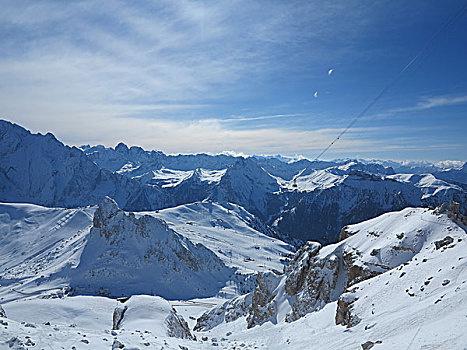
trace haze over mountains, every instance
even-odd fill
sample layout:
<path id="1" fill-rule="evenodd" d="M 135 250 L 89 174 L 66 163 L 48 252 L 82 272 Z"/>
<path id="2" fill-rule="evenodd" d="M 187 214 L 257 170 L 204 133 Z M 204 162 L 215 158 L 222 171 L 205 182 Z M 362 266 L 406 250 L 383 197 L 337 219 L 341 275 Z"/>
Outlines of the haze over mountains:
<path id="1" fill-rule="evenodd" d="M 259 349 L 362 348 L 443 348 L 462 349 L 467 340 L 464 330 L 467 325 L 467 275 L 465 245 L 467 241 L 467 163 L 451 161 L 437 163 L 354 160 L 314 161 L 261 156 L 242 157 L 224 154 L 167 155 L 159 151 L 148 151 L 119 143 L 114 149 L 101 146 L 67 147 L 51 134 L 34 134 L 15 124 L 0 120 L 0 346 L 17 349 L 54 348 L 99 349 L 156 349 L 255 348 Z"/>

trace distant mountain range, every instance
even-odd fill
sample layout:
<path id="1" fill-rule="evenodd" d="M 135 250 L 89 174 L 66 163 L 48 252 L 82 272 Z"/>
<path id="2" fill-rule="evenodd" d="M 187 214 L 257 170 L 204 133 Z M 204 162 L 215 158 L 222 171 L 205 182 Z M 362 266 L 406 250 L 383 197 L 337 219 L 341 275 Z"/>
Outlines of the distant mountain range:
<path id="1" fill-rule="evenodd" d="M 435 206 L 452 199 L 460 203 L 461 212 L 467 212 L 467 163 L 445 162 L 440 163 L 348 160 L 325 161 L 293 160 L 280 156 L 274 157 L 254 156 L 246 158 L 223 154 L 217 155 L 200 154 L 180 155 L 167 155 L 159 151 L 146 151 L 139 147 L 128 147 L 122 143 L 113 148 L 97 146 L 68 147 L 51 135 L 32 134 L 18 125 L 0 120 L 0 200 L 6 202 L 26 202 L 52 207 L 72 208 L 100 203 L 105 196 L 111 196 L 121 208 L 129 211 L 156 210 L 206 200 L 222 203 L 234 203 L 243 207 L 262 221 L 286 235 L 303 240 L 314 240 L 324 243 L 335 242 L 342 226 L 365 220 L 391 210 L 399 210 L 409 206 Z"/>

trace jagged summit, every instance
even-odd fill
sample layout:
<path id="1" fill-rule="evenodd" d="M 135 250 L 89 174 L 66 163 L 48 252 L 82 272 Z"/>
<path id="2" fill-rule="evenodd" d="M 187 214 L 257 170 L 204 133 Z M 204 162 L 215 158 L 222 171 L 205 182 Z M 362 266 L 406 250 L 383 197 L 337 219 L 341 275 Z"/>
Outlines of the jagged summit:
<path id="1" fill-rule="evenodd" d="M 138 210 L 162 207 L 169 204 L 170 199 L 158 189 L 142 185 L 138 182 L 107 170 L 100 168 L 78 148 L 66 146 L 55 138 L 52 134 L 47 135 L 33 134 L 19 126 L 2 120 L 0 131 L 1 135 L 0 142 L 0 200 L 7 202 L 25 202 L 54 207 L 76 207 L 99 203 L 107 195 L 112 196 L 122 207 Z"/>
<path id="2" fill-rule="evenodd" d="M 76 268 L 62 273 L 70 278 L 70 284 L 76 294 L 101 294 L 115 296 L 128 296 L 134 294 L 155 294 L 168 298 L 189 298 L 214 295 L 223 287 L 231 272 L 214 253 L 201 244 L 194 244 L 168 227 L 166 221 L 147 215 L 137 217 L 132 213 L 128 213 L 119 209 L 115 201 L 107 196 L 95 211 L 92 228 L 81 256 L 80 263 Z"/>
<path id="3" fill-rule="evenodd" d="M 228 168 L 225 174 L 221 179 L 218 185 L 215 187 L 211 196 L 212 199 L 221 202 L 231 202 L 236 203 L 249 209 L 253 213 L 263 218 L 267 218 L 271 206 L 277 205 L 274 198 L 274 193 L 281 190 L 277 180 L 270 175 L 251 158 L 241 158 L 235 164 Z M 271 204 L 270 200 L 274 201 Z"/>

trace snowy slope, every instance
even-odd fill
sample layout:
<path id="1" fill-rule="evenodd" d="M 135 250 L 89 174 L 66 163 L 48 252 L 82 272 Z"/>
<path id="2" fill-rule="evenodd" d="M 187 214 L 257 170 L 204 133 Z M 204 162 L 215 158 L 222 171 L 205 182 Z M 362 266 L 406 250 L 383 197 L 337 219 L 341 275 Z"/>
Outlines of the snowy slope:
<path id="1" fill-rule="evenodd" d="M 292 191 L 283 192 L 282 196 L 286 198 L 286 204 L 275 218 L 274 225 L 283 231 L 301 239 L 310 239 L 323 242 L 334 242 L 338 239 L 337 234 L 342 226 L 371 218 L 391 210 L 399 210 L 408 206 L 414 206 L 421 205 L 421 193 L 419 189 L 410 184 L 358 171 L 353 171 L 348 174 L 338 175 L 326 172 L 323 188 L 316 188 L 311 191 L 301 191 L 299 177 L 297 180 L 298 188 Z M 324 177 L 321 171 L 313 173 Z"/>
<path id="2" fill-rule="evenodd" d="M 445 169 L 441 171 L 433 173 L 436 177 L 445 181 L 460 185 L 461 186 L 465 189 L 467 190 L 467 162 L 465 163 L 464 163 L 462 167 L 449 169 Z"/>
<path id="3" fill-rule="evenodd" d="M 67 266 L 76 266 L 79 262 L 81 252 L 85 244 L 87 235 L 92 224 L 92 216 L 95 208 L 61 209 L 47 208 L 29 204 L 14 204 L 0 203 L 0 300 L 12 300 L 22 298 L 29 295 L 50 295 L 63 294 L 62 288 L 67 285 L 60 281 L 49 277 Z"/>
<path id="4" fill-rule="evenodd" d="M 163 169 L 153 170 L 151 179 L 145 179 L 145 182 L 148 183 L 160 185 L 163 188 L 178 186 L 184 181 L 192 177 L 198 177 L 200 182 L 206 182 L 209 184 L 218 183 L 224 174 L 226 169 L 220 170 L 209 170 L 198 168 L 194 170 L 185 171 L 162 168 Z"/>
<path id="5" fill-rule="evenodd" d="M 462 327 L 452 328 L 458 323 L 466 325 L 467 278 L 466 233 L 465 228 L 458 219 L 457 224 L 439 210 L 430 210 L 418 208 L 408 208 L 399 212 L 388 213 L 376 218 L 345 228 L 344 233 L 350 237 L 336 244 L 321 247 L 315 243 L 310 243 L 298 252 L 282 276 L 263 274 L 259 276 L 259 284 L 255 291 L 249 295 L 237 298 L 207 313 L 198 319 L 197 330 L 206 330 L 211 334 L 220 334 L 229 329 L 237 330 L 246 339 L 264 334 L 277 334 L 269 339 L 263 336 L 263 340 L 273 349 L 288 346 L 295 348 L 306 348 L 307 343 L 317 344 L 318 349 L 327 344 L 333 348 L 357 347 L 369 340 L 382 342 L 382 348 L 390 348 L 399 344 L 410 344 L 412 337 L 416 348 L 429 344 L 440 346 L 451 344 L 456 349 L 467 340 Z M 442 325 L 443 320 L 451 320 L 448 325 Z M 305 335 L 302 329 L 306 325 L 308 331 Z M 432 331 L 438 326 L 442 327 L 436 332 Z M 351 329 L 346 330 L 341 323 Z M 247 332 L 247 326 L 253 328 Z"/>
<path id="6" fill-rule="evenodd" d="M 420 175 L 412 174 L 396 174 L 387 177 L 393 179 L 403 182 L 410 183 L 417 187 L 421 189 L 423 193 L 422 200 L 426 201 L 434 197 L 440 201 L 448 201 L 457 195 L 464 192 L 462 188 L 458 186 L 444 181 L 437 178 L 432 174 L 424 174 Z"/>
<path id="7" fill-rule="evenodd" d="M 228 266 L 237 268 L 242 273 L 254 273 L 258 271 L 265 271 L 274 269 L 282 271 L 284 257 L 292 253 L 293 248 L 281 240 L 279 235 L 261 222 L 255 217 L 240 206 L 229 203 L 220 204 L 206 201 L 183 205 L 154 212 L 143 213 L 162 219 L 168 223 L 169 227 L 196 243 L 200 243 L 214 252 Z"/>
<path id="8" fill-rule="evenodd" d="M 179 345 L 192 346 L 194 338 L 187 326 L 186 322 L 172 307 L 167 301 L 159 297 L 149 296 L 134 296 L 123 303 L 105 297 L 87 296 L 78 296 L 61 299 L 35 299 L 15 301 L 4 304 L 4 311 L 8 317 L 0 331 L 0 349 L 11 343 L 21 349 L 21 343 L 25 346 L 35 344 L 33 348 L 56 349 L 63 346 L 67 348 L 110 349 L 115 342 L 115 338 L 121 344 L 141 347 L 160 348 L 165 346 L 170 349 L 180 349 Z"/>
<path id="9" fill-rule="evenodd" d="M 277 197 L 276 193 L 281 189 L 276 179 L 269 174 L 255 162 L 254 158 L 241 158 L 232 166 L 228 168 L 218 185 L 214 188 L 210 198 L 215 201 L 220 202 L 231 202 L 242 206 L 255 215 L 264 220 L 268 220 L 271 213 L 278 211 L 282 203 Z"/>
<path id="10" fill-rule="evenodd" d="M 0 288 L 0 298 L 7 300 L 20 298 L 25 295 L 41 295 L 46 296 L 69 293 L 69 286 L 75 287 L 74 294 L 79 292 L 119 295 L 131 293 L 156 293 L 172 299 L 206 295 L 213 296 L 222 290 L 222 296 L 235 296 L 254 287 L 248 278 L 258 271 L 281 270 L 294 248 L 280 240 L 281 236 L 244 209 L 234 204 L 220 204 L 209 202 L 195 203 L 159 211 L 130 214 L 118 210 L 110 199 L 107 204 L 103 203 L 103 213 L 95 213 L 96 207 L 73 209 L 48 208 L 27 204 L 0 204 L 0 239 L 1 285 L 8 288 Z M 106 221 L 104 227 L 94 227 L 102 221 Z M 121 278 L 132 283 L 121 283 Z M 99 274 L 106 274 L 101 281 Z M 102 229 L 107 235 L 100 235 Z M 152 279 L 146 278 L 156 274 Z M 189 284 L 182 288 L 183 283 Z"/>
<path id="11" fill-rule="evenodd" d="M 220 348 L 231 349 L 283 349 L 362 348 L 362 344 L 371 341 L 376 349 L 406 348 L 410 349 L 431 348 L 463 349 L 466 343 L 467 285 L 466 227 L 453 221 L 455 214 L 418 208 L 408 208 L 399 212 L 388 213 L 374 219 L 346 227 L 342 232 L 342 237 L 349 236 L 337 244 L 321 247 L 316 243 L 310 243 L 298 252 L 283 274 L 262 272 L 255 291 L 222 304 L 208 312 L 204 322 L 211 322 L 211 327 L 198 328 L 189 338 L 182 315 L 192 325 L 191 317 L 199 317 L 214 302 L 213 298 L 173 303 L 178 315 L 174 318 L 170 305 L 161 298 L 146 296 L 134 296 L 124 303 L 104 297 L 57 294 L 60 298 L 44 299 L 33 293 L 0 301 L 6 315 L 0 316 L 0 346 L 20 348 L 28 343 L 31 348 L 54 349 L 58 347 L 85 349 L 108 349 L 114 344 L 124 343 L 127 348 L 153 348 L 180 349 L 180 345 L 192 349 Z M 244 227 L 249 215 L 233 204 L 229 214 L 225 206 L 204 202 L 147 214 L 166 219 L 170 227 L 182 231 L 183 225 L 196 232 L 196 226 L 186 222 L 188 218 L 199 219 L 199 231 L 207 243 L 216 236 L 224 239 L 231 228 Z M 37 222 L 46 227 L 51 227 L 69 214 L 69 210 L 40 208 L 35 205 L 4 205 L 3 211 L 17 212 L 17 217 L 10 213 L 12 228 L 19 221 L 26 225 L 37 215 Z M 65 231 L 78 217 L 77 213 L 60 228 Z M 202 219 L 197 206 L 207 209 Z M 30 220 L 23 219 L 25 206 Z M 144 218 L 146 213 L 138 213 L 135 219 Z M 90 225 L 90 216 L 86 215 L 85 223 Z M 228 213 L 233 219 L 223 221 Z M 0 291 L 9 288 L 2 284 Z M 213 223 L 213 232 L 207 229 Z M 91 213 L 95 209 L 82 209 Z M 240 239 L 232 235 L 232 241 Z M 244 249 L 240 242 L 238 250 Z"/>

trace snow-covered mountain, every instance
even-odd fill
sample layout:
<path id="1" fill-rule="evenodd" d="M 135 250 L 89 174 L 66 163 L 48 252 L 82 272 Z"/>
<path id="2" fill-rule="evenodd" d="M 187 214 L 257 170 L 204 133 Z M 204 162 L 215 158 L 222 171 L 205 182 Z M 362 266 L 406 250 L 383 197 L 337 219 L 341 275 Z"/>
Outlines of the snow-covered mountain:
<path id="1" fill-rule="evenodd" d="M 437 164 L 416 162 L 370 161 L 346 159 L 329 162 L 307 160 L 287 161 L 280 157 L 240 157 L 197 155 L 191 156 L 166 156 L 159 152 L 136 151 L 121 144 L 114 149 L 100 146 L 86 149 L 86 153 L 93 159 L 99 159 L 101 165 L 142 182 L 162 186 L 177 205 L 209 198 L 219 202 L 227 201 L 239 204 L 271 225 L 296 238 L 317 240 L 323 242 L 335 242 L 340 227 L 376 216 L 389 210 L 399 210 L 407 206 L 435 206 L 453 199 L 461 204 L 461 211 L 467 211 L 467 190 L 461 181 L 467 181 L 459 162 L 451 162 Z M 115 158 L 121 158 L 123 154 L 127 157 L 118 163 L 118 167 L 105 165 Z M 157 157 L 158 162 L 143 160 L 142 153 L 147 157 Z M 435 174 L 420 173 L 428 169 Z M 412 171 L 412 173 L 395 173 L 399 171 Z M 132 152 L 140 155 L 132 159 Z"/>
<path id="2" fill-rule="evenodd" d="M 206 302 L 185 302 L 190 306 L 205 308 L 213 303 L 248 292 L 255 288 L 255 275 L 256 271 L 282 270 L 293 248 L 279 239 L 276 232 L 238 205 L 226 203 L 222 205 L 210 202 L 195 203 L 153 212 L 128 213 L 119 209 L 113 200 L 107 198 L 98 206 L 70 209 L 48 208 L 30 204 L 0 203 L 0 302 L 4 315 L 0 315 L 0 348 L 5 344 L 14 348 L 31 346 L 32 342 L 38 346 L 65 344 L 77 346 L 90 344 L 99 349 L 122 343 L 137 346 L 161 346 L 180 349 L 179 345 L 193 348 L 195 338 L 182 315 L 173 310 L 171 306 L 182 303 L 177 301 L 170 303 L 159 297 L 149 296 L 133 296 L 126 302 L 124 298 L 119 302 L 101 295 L 128 296 L 140 293 L 162 295 L 169 299 L 206 296 L 213 297 Z M 47 336 L 51 331 L 54 335 L 53 341 Z"/>
<path id="3" fill-rule="evenodd" d="M 237 157 L 223 154 L 169 155 L 156 151 L 146 151 L 139 147 L 128 147 L 121 143 L 114 148 L 99 146 L 78 148 L 65 146 L 51 135 L 32 134 L 19 126 L 3 121 L 0 125 L 0 200 L 33 203 L 49 206 L 73 207 L 97 204 L 107 195 L 115 199 L 121 208 L 132 211 L 160 209 L 210 199 L 217 202 L 232 202 L 242 206 L 268 224 L 288 235 L 304 240 L 317 240 L 321 242 L 335 242 L 341 226 L 365 220 L 389 210 L 399 210 L 407 206 L 434 206 L 453 200 L 460 203 L 462 212 L 467 212 L 467 168 L 456 163 L 433 164 L 429 163 L 406 163 L 353 160 L 339 160 L 330 162 L 302 160 L 285 162 L 277 158 L 257 157 Z M 425 170 L 429 164 L 434 173 L 418 174 L 419 170 Z M 394 170 L 415 170 L 405 175 Z M 417 164 L 425 166 L 416 168 Z"/>
<path id="4" fill-rule="evenodd" d="M 195 244 L 168 227 L 165 221 L 148 215 L 138 217 L 133 214 L 122 211 L 112 199 L 106 197 L 94 214 L 93 223 L 89 236 L 81 255 L 80 262 L 76 268 L 63 270 L 59 275 L 69 279 L 73 294 L 97 294 L 114 296 L 128 296 L 136 294 L 155 294 L 168 299 L 203 297 L 215 295 L 225 284 L 232 273 L 215 254 L 200 243 Z"/>
<path id="5" fill-rule="evenodd" d="M 172 228 L 195 243 L 200 243 L 213 251 L 227 266 L 235 268 L 243 274 L 254 274 L 259 271 L 268 271 L 273 270 L 282 271 L 287 256 L 291 255 L 293 251 L 293 246 L 286 243 L 291 238 L 278 233 L 240 206 L 232 203 L 225 203 L 221 204 L 209 201 L 204 201 L 183 205 L 154 212 L 141 212 L 162 219 Z M 291 243 L 299 244 L 292 239 Z"/>
<path id="6" fill-rule="evenodd" d="M 311 349 L 386 348 L 430 349 L 435 348 L 464 349 L 466 344 L 467 284 L 467 164 L 454 161 L 435 163 L 354 160 L 314 161 L 276 156 L 243 157 L 226 154 L 167 155 L 121 144 L 114 148 L 99 146 L 68 147 L 51 135 L 32 134 L 18 125 L 0 120 L 0 349 L 124 349 Z"/>
<path id="7" fill-rule="evenodd" d="M 238 205 L 226 203 L 222 205 L 210 202 L 199 202 L 154 212 L 128 213 L 120 210 L 112 199 L 107 198 L 98 206 L 73 209 L 47 208 L 29 204 L 0 203 L 0 263 L 2 267 L 0 274 L 1 285 L 6 288 L 0 289 L 0 300 L 14 300 L 22 295 L 32 295 L 46 297 L 67 294 L 126 296 L 134 294 L 156 294 L 169 299 L 214 296 L 220 293 L 225 297 L 248 291 L 255 286 L 252 276 L 258 271 L 282 270 L 293 250 L 292 246 L 282 241 L 279 234 Z"/>
<path id="8" fill-rule="evenodd" d="M 207 312 L 198 319 L 195 330 L 218 334 L 228 329 L 236 329 L 244 338 L 259 337 L 266 332 L 270 335 L 266 345 L 272 348 L 307 348 L 310 343 L 319 348 L 331 348 L 343 349 L 382 344 L 379 348 L 393 348 L 402 343 L 410 349 L 430 347 L 461 349 L 465 344 L 464 327 L 467 323 L 465 319 L 467 295 L 466 227 L 467 217 L 460 215 L 454 203 L 450 212 L 446 213 L 444 207 L 433 210 L 418 208 L 408 208 L 401 211 L 384 214 L 378 217 L 343 229 L 339 243 L 322 247 L 316 243 L 310 242 L 299 250 L 282 275 L 273 273 L 258 274 L 258 287 L 253 292 L 233 299 Z"/>
<path id="9" fill-rule="evenodd" d="M 146 151 L 139 147 L 135 146 L 129 147 L 120 142 L 115 148 L 107 148 L 103 146 L 82 146 L 80 147 L 88 157 L 101 167 L 110 171 L 124 173 L 133 177 L 142 175 L 153 170 L 164 168 L 185 171 L 200 168 L 215 170 L 223 169 L 233 164 L 239 157 L 221 154 L 216 156 L 200 153 L 201 154 L 175 155 L 167 155 L 159 151 Z"/>
<path id="10" fill-rule="evenodd" d="M 111 196 L 124 208 L 129 208 L 133 210 L 140 210 L 164 207 L 170 205 L 170 200 L 165 193 L 156 187 L 144 186 L 133 180 L 99 167 L 93 162 L 78 148 L 65 146 L 50 133 L 44 135 L 31 133 L 18 125 L 0 120 L 0 200 L 6 202 L 25 202 L 54 207 L 60 206 L 69 208 L 99 203 L 107 195 Z"/>

